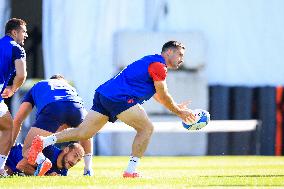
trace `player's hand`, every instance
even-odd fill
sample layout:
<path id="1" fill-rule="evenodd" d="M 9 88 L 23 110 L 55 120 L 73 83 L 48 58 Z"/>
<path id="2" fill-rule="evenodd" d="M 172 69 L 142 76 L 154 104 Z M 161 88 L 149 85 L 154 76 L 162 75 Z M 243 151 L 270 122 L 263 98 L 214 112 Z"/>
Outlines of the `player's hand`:
<path id="1" fill-rule="evenodd" d="M 8 98 L 14 95 L 14 91 L 12 91 L 12 87 L 11 86 L 7 86 L 4 90 L 2 94 L 1 93 L 2 98 Z"/>
<path id="2" fill-rule="evenodd" d="M 194 121 L 195 123 L 195 119 L 196 119 L 194 114 L 193 114 L 192 110 L 188 109 L 183 109 L 185 110 L 181 110 L 180 114 L 178 115 L 183 121 L 188 123 L 189 122 L 193 123 Z"/>

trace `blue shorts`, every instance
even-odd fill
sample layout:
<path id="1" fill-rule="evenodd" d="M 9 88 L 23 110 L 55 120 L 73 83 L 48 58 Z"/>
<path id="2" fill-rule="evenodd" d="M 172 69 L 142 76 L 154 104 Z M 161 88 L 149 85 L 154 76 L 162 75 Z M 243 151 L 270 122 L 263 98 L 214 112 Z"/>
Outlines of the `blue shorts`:
<path id="1" fill-rule="evenodd" d="M 60 101 L 58 102 L 54 102 L 47 105 L 46 105 L 38 115 L 35 122 L 32 127 L 34 127 L 42 129 L 50 132 L 55 133 L 62 124 L 66 124 L 70 127 L 76 127 L 82 122 L 88 112 L 85 109 L 82 104 L 73 102 Z"/>
<path id="2" fill-rule="evenodd" d="M 121 101 L 119 102 L 113 101 L 97 92 L 96 92 L 94 96 L 92 110 L 93 110 L 109 117 L 109 121 L 111 122 L 115 122 L 117 119 L 117 117 L 116 116 L 122 112 L 137 104 L 138 102 L 133 99 L 130 100 L 132 101 L 126 102 Z"/>
<path id="3" fill-rule="evenodd" d="M 5 165 L 9 167 L 14 173 L 20 172 L 22 171 L 19 171 L 16 167 L 19 162 L 23 159 L 22 152 L 22 144 L 16 144 L 16 145 L 12 147 L 9 154 Z"/>

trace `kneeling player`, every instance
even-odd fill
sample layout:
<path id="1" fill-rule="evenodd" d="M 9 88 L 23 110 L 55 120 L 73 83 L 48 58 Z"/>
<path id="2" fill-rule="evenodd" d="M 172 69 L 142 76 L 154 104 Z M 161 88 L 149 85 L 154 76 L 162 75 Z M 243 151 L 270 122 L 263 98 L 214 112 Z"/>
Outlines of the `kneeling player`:
<path id="1" fill-rule="evenodd" d="M 29 147 L 31 146 L 32 140 L 36 135 L 46 136 L 64 129 L 72 127 L 77 127 L 84 119 L 87 112 L 84 107 L 82 99 L 78 95 L 75 88 L 74 88 L 60 75 L 54 75 L 50 79 L 41 81 L 34 85 L 27 93 L 24 98 L 14 119 L 13 137 L 13 141 L 15 141 L 20 129 L 22 123 L 35 106 L 37 109 L 36 120 L 29 131 L 25 139 L 23 147 L 23 157 L 26 158 Z M 80 143 L 84 148 L 85 152 L 84 160 L 85 162 L 84 175 L 92 175 L 92 138 L 87 140 L 81 140 Z M 37 164 L 41 164 L 45 161 L 48 162 L 49 160 L 45 158 L 41 153 Z M 48 163 L 44 163 L 42 168 L 47 170 Z"/>
<path id="2" fill-rule="evenodd" d="M 45 162 L 44 162 L 38 166 L 33 166 L 28 163 L 27 159 L 23 158 L 22 154 L 23 144 L 18 144 L 12 147 L 12 148 L 6 162 L 5 167 L 9 175 L 16 175 L 14 174 L 23 175 L 30 175 L 41 176 L 45 175 L 56 176 L 67 176 L 68 169 L 69 169 L 75 165 L 81 160 L 84 155 L 84 150 L 82 146 L 78 143 L 71 143 L 66 147 L 62 150 L 61 150 L 54 146 L 50 146 L 43 150 L 43 154 L 50 160 L 52 165 L 50 170 L 46 171 L 40 168 Z"/>

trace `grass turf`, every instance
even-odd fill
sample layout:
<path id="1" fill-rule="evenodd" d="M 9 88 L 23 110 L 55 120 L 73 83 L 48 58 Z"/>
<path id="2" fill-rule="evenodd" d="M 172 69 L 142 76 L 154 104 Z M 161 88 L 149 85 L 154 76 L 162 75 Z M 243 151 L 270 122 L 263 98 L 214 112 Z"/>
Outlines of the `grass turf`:
<path id="1" fill-rule="evenodd" d="M 86 177 L 82 176 L 83 170 L 83 162 L 81 162 L 69 171 L 69 176 L 65 177 L 18 177 L 0 178 L 0 188 L 21 188 L 25 189 L 36 188 L 164 188 L 196 188 L 231 187 L 235 188 L 246 187 L 257 187 L 284 188 L 284 157 L 256 156 L 199 156 L 197 157 L 144 157 L 140 162 L 139 169 L 142 174 L 143 178 L 135 179 L 123 179 L 122 176 L 123 171 L 128 162 L 128 157 L 95 157 L 93 160 L 95 176 L 91 177 Z"/>

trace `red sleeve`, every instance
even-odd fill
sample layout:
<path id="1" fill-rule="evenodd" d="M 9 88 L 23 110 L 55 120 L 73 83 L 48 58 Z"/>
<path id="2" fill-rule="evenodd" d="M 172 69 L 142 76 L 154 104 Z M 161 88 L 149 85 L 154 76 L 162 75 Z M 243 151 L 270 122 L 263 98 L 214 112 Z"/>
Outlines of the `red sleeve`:
<path id="1" fill-rule="evenodd" d="M 161 81 L 165 80 L 165 79 L 167 75 L 167 69 L 165 65 L 159 62 L 155 62 L 151 64 L 150 65 L 148 68 L 149 75 L 153 78 L 154 81 Z"/>

